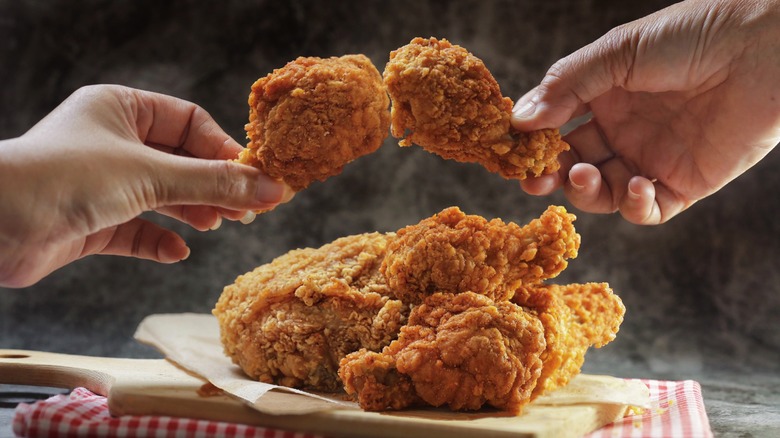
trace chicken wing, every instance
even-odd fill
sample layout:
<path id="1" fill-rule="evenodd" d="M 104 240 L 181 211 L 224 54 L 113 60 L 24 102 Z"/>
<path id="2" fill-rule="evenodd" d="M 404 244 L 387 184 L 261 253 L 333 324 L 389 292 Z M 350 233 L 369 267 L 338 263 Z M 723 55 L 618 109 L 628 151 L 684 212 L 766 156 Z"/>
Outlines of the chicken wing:
<path id="1" fill-rule="evenodd" d="M 532 399 L 542 394 L 566 385 L 570 379 L 579 374 L 589 347 L 600 348 L 614 339 L 623 320 L 625 308 L 622 302 L 606 283 L 588 283 L 582 284 L 558 285 L 554 284 L 544 285 L 538 284 L 520 287 L 511 299 L 513 303 L 533 311 L 538 317 L 544 328 L 546 348 L 541 357 L 544 364 L 541 374 L 532 395 Z"/>
<path id="2" fill-rule="evenodd" d="M 388 96 L 380 73 L 365 55 L 346 55 L 332 58 L 300 57 L 265 77 L 258 79 L 252 86 L 249 98 L 250 114 L 246 130 L 249 140 L 248 147 L 239 155 L 238 162 L 256 166 L 273 178 L 283 180 L 295 191 L 300 191 L 316 180 L 322 181 L 341 172 L 344 165 L 379 148 L 388 134 L 390 121 Z"/>
<path id="3" fill-rule="evenodd" d="M 570 147 L 562 140 L 558 129 L 546 129 L 530 132 L 517 132 L 510 127 L 512 101 L 502 95 L 498 84 L 483 62 L 465 49 L 446 40 L 415 38 L 407 45 L 392 52 L 383 74 L 392 103 L 392 135 L 401 139 L 400 146 L 416 144 L 444 158 L 464 162 L 475 162 L 506 178 L 525 179 L 528 175 L 538 176 L 559 170 L 557 155 Z"/>

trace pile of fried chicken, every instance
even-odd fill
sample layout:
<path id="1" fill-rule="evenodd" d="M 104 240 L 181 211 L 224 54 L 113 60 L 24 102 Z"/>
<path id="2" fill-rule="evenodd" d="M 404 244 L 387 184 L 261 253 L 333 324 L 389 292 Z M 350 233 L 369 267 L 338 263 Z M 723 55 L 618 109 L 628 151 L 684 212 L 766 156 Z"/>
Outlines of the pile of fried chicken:
<path id="1" fill-rule="evenodd" d="M 455 206 L 396 232 L 363 234 L 343 237 L 321 247 L 293 250 L 243 275 L 225 288 L 214 309 L 226 354 L 251 377 L 264 382 L 327 392 L 347 391 L 366 410 L 377 411 L 427 405 L 458 410 L 474 410 L 489 406 L 516 414 L 539 395 L 563 386 L 580 371 L 588 347 L 600 347 L 614 339 L 626 309 L 606 283 L 557 285 L 544 283 L 562 272 L 579 250 L 580 238 L 573 227 L 574 216 L 561 207 L 552 206 L 525 226 L 465 214 Z M 464 49 L 445 40 L 415 38 L 411 43 L 392 52 L 383 76 L 363 54 L 329 58 L 299 58 L 254 83 L 249 99 L 250 117 L 246 129 L 250 142 L 237 161 L 255 166 L 298 191 L 340 173 L 345 164 L 379 148 L 390 130 L 403 147 L 415 143 L 443 158 L 476 163 L 507 178 L 522 179 L 558 170 L 557 154 L 569 148 L 555 129 L 516 133 L 510 126 L 511 100 L 502 96 L 498 85 L 481 60 Z"/>
<path id="2" fill-rule="evenodd" d="M 423 405 L 446 406 L 454 410 L 475 410 L 487 405 L 516 414 L 538 395 L 564 385 L 580 371 L 587 348 L 603 346 L 615 338 L 625 310 L 620 300 L 605 283 L 557 285 L 543 282 L 558 275 L 576 255 L 581 241 L 573 226 L 574 216 L 561 207 L 552 206 L 525 226 L 465 214 L 454 206 L 394 233 L 372 233 L 343 237 L 321 247 L 294 250 L 240 277 L 224 290 L 213 312 L 219 320 L 224 351 L 251 377 L 267 383 L 331 392 L 343 390 L 355 397 L 363 409 L 377 411 Z"/>

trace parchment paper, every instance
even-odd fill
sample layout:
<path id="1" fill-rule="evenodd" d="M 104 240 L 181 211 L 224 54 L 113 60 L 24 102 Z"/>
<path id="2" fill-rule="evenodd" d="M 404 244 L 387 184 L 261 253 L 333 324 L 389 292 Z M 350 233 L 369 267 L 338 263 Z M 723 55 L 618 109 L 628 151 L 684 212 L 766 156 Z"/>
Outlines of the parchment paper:
<path id="1" fill-rule="evenodd" d="M 203 378 L 224 391 L 245 401 L 261 412 L 272 414 L 300 414 L 332 409 L 359 409 L 357 404 L 332 395 L 322 395 L 291 388 L 264 383 L 248 378 L 238 366 L 225 356 L 219 338 L 219 330 L 216 318 L 212 315 L 184 313 L 182 314 L 163 314 L 147 316 L 140 324 L 135 334 L 136 340 L 154 347 L 179 366 Z M 272 391 L 304 395 L 296 397 L 285 397 L 281 394 L 268 394 Z"/>
<path id="2" fill-rule="evenodd" d="M 359 409 L 358 404 L 343 400 L 344 394 L 317 394 L 296 389 L 267 384 L 250 379 L 224 355 L 220 341 L 218 323 L 213 315 L 184 313 L 180 314 L 161 314 L 148 316 L 140 324 L 135 334 L 136 340 L 155 347 L 169 359 L 185 369 L 203 378 L 224 391 L 243 400 L 256 409 L 264 413 L 277 415 L 300 414 L 337 409 Z M 606 376 L 578 375 L 565 387 L 537 399 L 531 404 L 538 405 L 563 405 L 597 403 L 644 407 L 650 407 L 648 387 L 641 382 Z"/>

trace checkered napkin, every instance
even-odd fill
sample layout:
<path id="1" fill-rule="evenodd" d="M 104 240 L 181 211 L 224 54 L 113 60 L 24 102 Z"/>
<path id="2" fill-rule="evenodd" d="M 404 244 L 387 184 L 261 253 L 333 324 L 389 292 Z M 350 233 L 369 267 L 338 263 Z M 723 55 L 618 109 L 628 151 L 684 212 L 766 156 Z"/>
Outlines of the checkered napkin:
<path id="1" fill-rule="evenodd" d="M 110 415 L 106 398 L 95 394 L 84 388 L 76 388 L 68 395 L 57 395 L 30 405 L 21 403 L 16 409 L 13 422 L 14 433 L 21 437 L 88 437 L 92 438 L 105 437 L 157 437 L 161 438 L 176 437 L 199 438 L 316 438 L 316 435 L 221 422 L 160 416 L 128 416 L 114 417 Z"/>
<path id="2" fill-rule="evenodd" d="M 20 437 L 183 437 L 196 438 L 219 437 L 312 438 L 316 435 L 211 421 L 155 416 L 133 416 L 111 417 L 108 411 L 107 399 L 82 388 L 77 388 L 69 395 L 59 395 L 30 405 L 22 403 L 17 407 L 13 423 L 14 432 Z M 649 387 L 652 407 L 640 414 L 629 416 L 587 435 L 586 438 L 657 437 L 708 438 L 712 435 L 703 403 L 700 385 L 694 381 L 672 381 L 640 380 Z"/>
<path id="3" fill-rule="evenodd" d="M 648 386 L 650 395 L 651 407 L 640 414 L 628 416 L 587 435 L 586 438 L 671 438 L 709 438 L 713 436 L 705 410 L 699 383 L 691 380 L 676 381 L 639 380 Z"/>

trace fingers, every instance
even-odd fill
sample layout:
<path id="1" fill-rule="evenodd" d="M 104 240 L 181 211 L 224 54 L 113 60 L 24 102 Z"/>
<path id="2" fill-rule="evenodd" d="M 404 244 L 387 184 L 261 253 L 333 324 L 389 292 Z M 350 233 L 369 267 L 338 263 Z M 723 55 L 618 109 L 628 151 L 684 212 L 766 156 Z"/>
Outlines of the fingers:
<path id="1" fill-rule="evenodd" d="M 529 131 L 548 128 L 559 128 L 572 119 L 585 114 L 589 111 L 587 104 L 576 99 L 569 101 L 554 102 L 544 95 L 543 85 L 538 85 L 524 95 L 515 103 L 510 120 L 513 127 L 520 131 Z"/>
<path id="2" fill-rule="evenodd" d="M 254 219 L 254 213 L 250 212 L 203 205 L 180 205 L 163 207 L 156 210 L 159 213 L 178 220 L 191 226 L 197 230 L 201 231 L 214 230 L 220 228 L 223 218 L 232 221 L 240 221 L 247 223 L 251 222 L 250 218 Z"/>
<path id="3" fill-rule="evenodd" d="M 636 45 L 634 41 L 636 34 L 630 27 L 619 27 L 587 46 L 556 62 L 547 72 L 540 84 L 518 100 L 514 108 L 511 123 L 517 130 L 526 131 L 547 128 L 558 128 L 571 119 L 587 112 L 587 104 L 612 88 L 624 84 L 628 75 Z"/>
<path id="4" fill-rule="evenodd" d="M 591 213 L 613 213 L 616 209 L 613 200 L 613 193 L 609 184 L 604 181 L 600 171 L 595 165 L 584 163 L 579 163 L 572 166 L 564 188 L 564 192 L 567 198 L 578 209 Z"/>
<path id="5" fill-rule="evenodd" d="M 623 217 L 630 222 L 637 224 L 649 225 L 658 224 L 662 222 L 661 210 L 656 200 L 656 190 L 654 184 L 646 178 L 639 176 L 635 176 L 628 181 L 627 185 L 627 189 L 620 203 L 620 212 Z"/>
<path id="6" fill-rule="evenodd" d="M 554 174 L 549 174 L 538 177 L 530 177 L 520 181 L 521 188 L 528 194 L 536 196 L 546 196 L 551 194 L 560 187 L 562 186 L 562 181 L 559 173 L 552 173 Z"/>
<path id="7" fill-rule="evenodd" d="M 205 110 L 196 104 L 170 96 L 138 90 L 128 89 L 134 99 L 136 111 L 135 118 L 140 140 L 161 150 L 173 150 L 180 148 L 186 154 L 200 158 L 225 160 L 236 158 L 243 147 L 225 133 Z"/>
<path id="8" fill-rule="evenodd" d="M 573 206 L 584 212 L 606 214 L 618 211 L 629 222 L 646 225 L 662 223 L 681 211 L 679 198 L 663 186 L 637 174 L 637 169 L 619 156 L 611 149 L 596 120 L 591 120 L 571 131 L 564 139 L 571 145 L 571 149 L 559 155 L 560 170 L 556 173 L 536 178 L 528 178 L 521 182 L 522 189 L 529 194 L 540 196 L 548 195 L 563 186 L 564 194 Z"/>
<path id="9" fill-rule="evenodd" d="M 154 202 L 149 208 L 158 209 L 165 207 L 187 205 L 203 205 L 221 208 L 219 215 L 228 214 L 231 219 L 238 218 L 239 212 L 267 210 L 273 208 L 280 203 L 287 202 L 293 197 L 294 191 L 285 184 L 272 179 L 253 167 L 223 160 L 204 160 L 159 153 L 155 154 L 156 164 L 151 170 L 148 179 L 155 197 Z M 180 211 L 180 218 L 188 212 L 200 213 L 203 217 L 195 217 L 186 221 L 199 229 L 204 227 L 211 228 L 216 219 L 212 212 L 192 208 Z"/>
<path id="10" fill-rule="evenodd" d="M 139 138 L 159 151 L 172 153 L 159 160 L 164 164 L 162 172 L 156 171 L 150 177 L 156 199 L 151 208 L 157 209 L 174 205 L 179 206 L 177 210 L 168 209 L 164 212 L 202 230 L 217 227 L 222 217 L 235 220 L 245 217 L 247 211 L 269 210 L 279 203 L 289 201 L 294 193 L 289 187 L 264 175 L 255 168 L 227 161 L 236 157 L 243 148 L 225 133 L 204 109 L 193 103 L 165 95 L 137 90 L 128 89 L 135 101 L 136 116 Z"/>
<path id="11" fill-rule="evenodd" d="M 632 176 L 619 161 L 615 159 L 603 164 L 600 169 L 590 164 L 578 163 L 572 167 L 564 187 L 565 196 L 576 208 L 591 213 L 611 213 L 618 211 L 629 222 L 640 225 L 656 225 L 665 222 L 683 210 L 679 198 L 662 185 L 641 176 Z"/>
<path id="12" fill-rule="evenodd" d="M 219 228 L 222 221 L 222 216 L 218 208 L 204 205 L 181 205 L 177 206 L 170 206 L 159 208 L 155 211 L 159 213 L 178 220 L 191 226 L 197 230 L 202 231 Z"/>
<path id="13" fill-rule="evenodd" d="M 80 257 L 88 255 L 97 254 L 127 256 L 156 261 L 162 263 L 173 263 L 188 258 L 190 250 L 182 238 L 177 234 L 146 220 L 139 218 L 135 218 L 123 224 L 100 231 L 92 235 L 88 236 Z"/>

